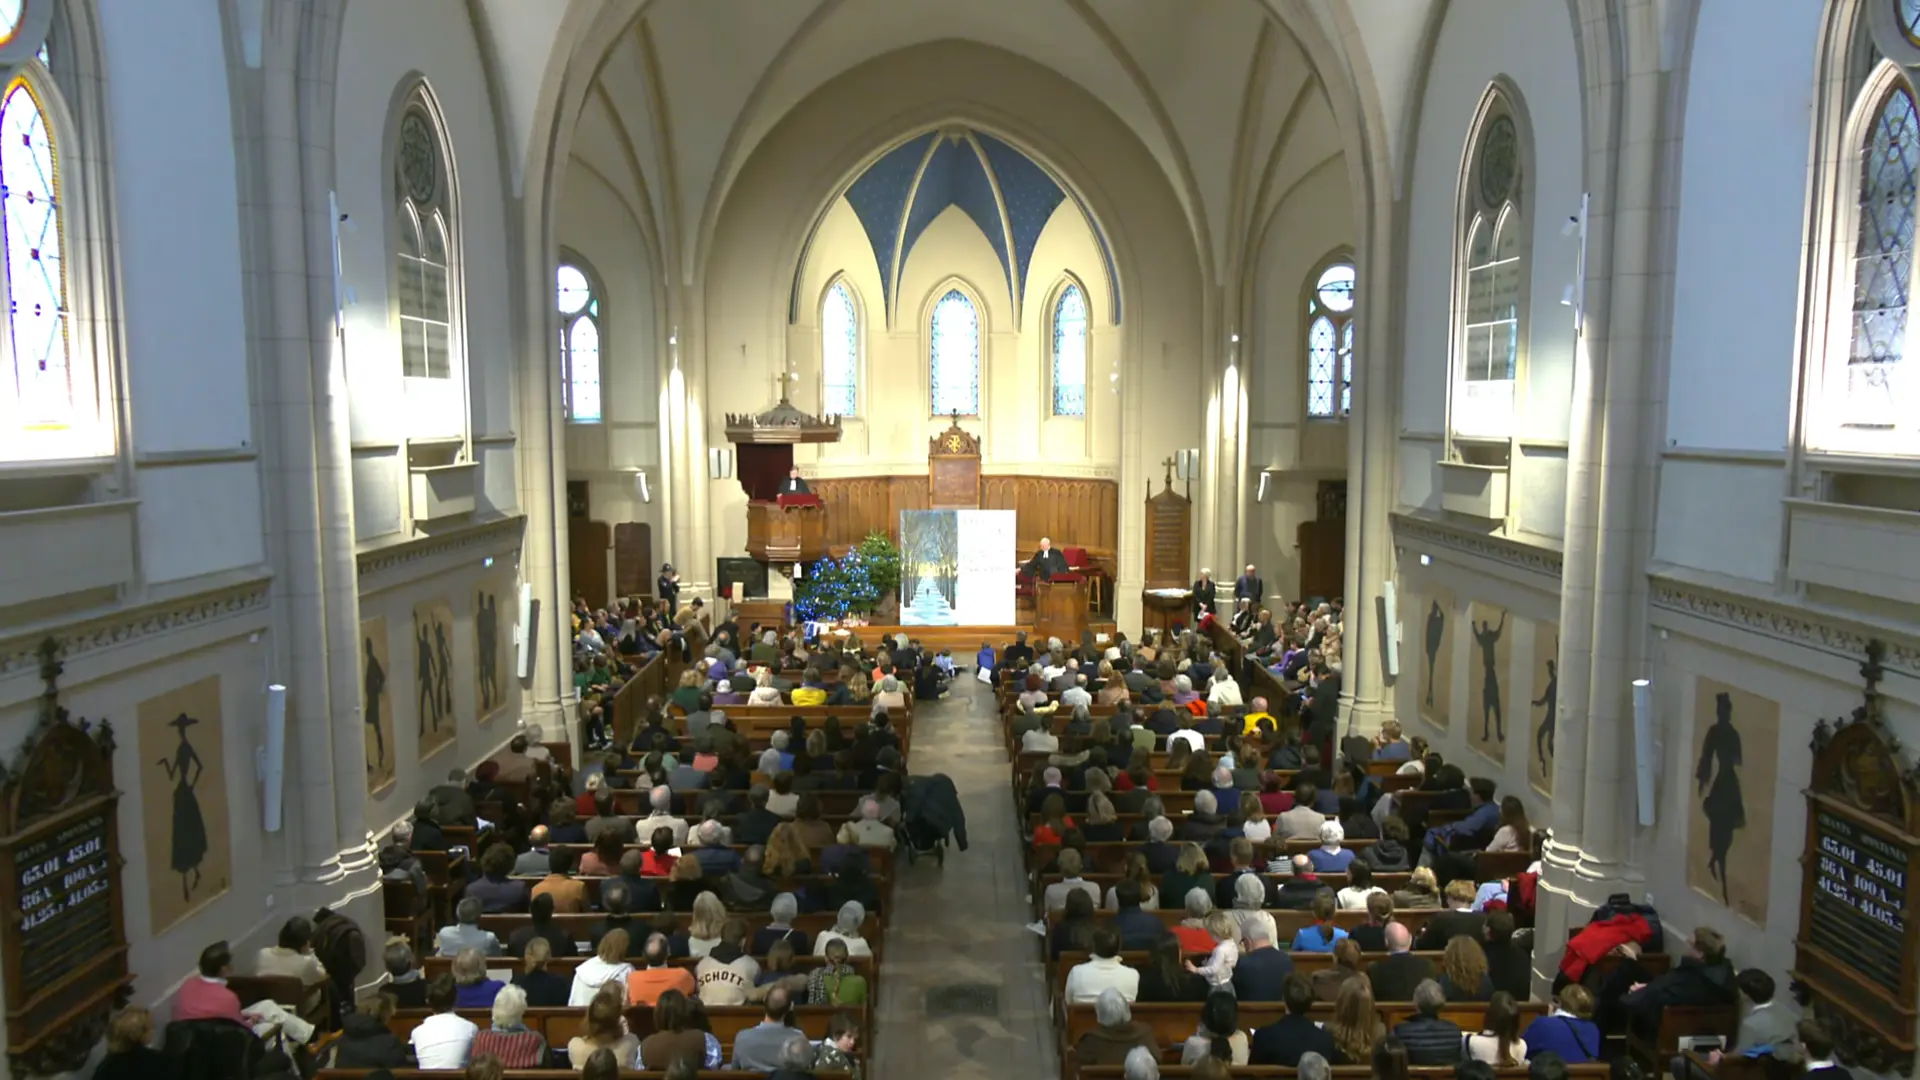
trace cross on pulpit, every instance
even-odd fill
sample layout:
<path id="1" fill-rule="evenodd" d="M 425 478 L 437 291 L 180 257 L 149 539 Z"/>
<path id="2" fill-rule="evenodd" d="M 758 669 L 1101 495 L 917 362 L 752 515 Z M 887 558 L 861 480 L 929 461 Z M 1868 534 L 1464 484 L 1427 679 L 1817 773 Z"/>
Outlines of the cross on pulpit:
<path id="1" fill-rule="evenodd" d="M 1172 471 L 1175 464 L 1175 459 L 1170 455 L 1161 463 L 1166 469 L 1164 484 L 1166 488 L 1171 488 Z"/>

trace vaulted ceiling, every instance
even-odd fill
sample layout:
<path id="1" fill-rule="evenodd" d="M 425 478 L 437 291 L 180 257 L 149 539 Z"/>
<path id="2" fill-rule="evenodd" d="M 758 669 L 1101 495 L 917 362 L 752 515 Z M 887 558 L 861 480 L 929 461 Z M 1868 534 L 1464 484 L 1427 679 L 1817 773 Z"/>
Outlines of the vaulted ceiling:
<path id="1" fill-rule="evenodd" d="M 1104 102 L 1141 139 L 1181 199 L 1199 252 L 1214 275 L 1230 275 L 1244 257 L 1244 246 L 1292 184 L 1342 153 L 1342 134 L 1325 87 L 1330 81 L 1366 79 L 1391 134 L 1397 128 L 1431 0 L 821 0 L 571 0 L 576 25 L 583 7 L 605 6 L 597 15 L 609 26 L 623 7 L 637 13 L 606 41 L 581 46 L 598 52 L 598 70 L 572 142 L 574 157 L 624 192 L 682 274 L 691 276 L 699 244 L 739 170 L 760 141 L 807 95 L 854 66 L 897 49 L 956 37 L 998 47 L 1055 70 Z M 561 19 L 521 0 L 481 0 L 500 59 L 508 118 L 517 128 L 530 122 L 541 43 L 561 37 Z M 1334 44 L 1309 60 L 1294 29 Z M 1273 9 L 1282 9 L 1294 28 L 1283 26 Z"/>

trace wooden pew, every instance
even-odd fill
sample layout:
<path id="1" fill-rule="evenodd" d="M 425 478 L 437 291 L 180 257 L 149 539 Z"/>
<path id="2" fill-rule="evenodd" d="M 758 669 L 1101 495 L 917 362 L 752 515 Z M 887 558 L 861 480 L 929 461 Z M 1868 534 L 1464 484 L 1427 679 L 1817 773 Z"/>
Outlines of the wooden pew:
<path id="1" fill-rule="evenodd" d="M 488 969 L 495 977 L 508 976 L 501 981 L 510 981 L 512 975 L 520 972 L 523 966 L 520 958 L 509 956 L 487 958 Z M 870 957 L 851 957 L 848 963 L 868 981 L 870 1001 L 874 998 L 872 990 L 877 978 L 875 962 Z M 545 966 L 548 971 L 571 978 L 578 966 L 589 957 L 583 956 L 550 959 Z M 453 957 L 428 956 L 420 959 L 421 968 L 428 978 L 452 970 Z M 795 955 L 793 969 L 798 972 L 808 972 L 825 964 L 825 958 L 808 955 Z M 692 970 L 698 962 L 697 958 L 682 957 L 672 959 L 668 966 Z"/>
<path id="2" fill-rule="evenodd" d="M 1235 1080 L 1290 1080 L 1296 1076 L 1296 1069 L 1278 1066 L 1237 1066 L 1231 1071 Z M 1605 1062 L 1571 1064 L 1566 1067 L 1568 1080 L 1609 1080 L 1611 1065 Z M 1079 1080 L 1122 1080 L 1123 1070 L 1118 1066 L 1081 1066 L 1078 1070 Z M 1331 1066 L 1331 1080 L 1371 1080 L 1373 1074 L 1370 1066 Z M 1411 1067 L 1410 1076 L 1424 1080 L 1453 1080 L 1454 1066 L 1440 1067 Z M 1159 1069 L 1161 1080 L 1188 1080 L 1196 1074 L 1193 1067 L 1162 1064 Z M 1528 1068 L 1499 1068 L 1493 1073 L 1497 1080 L 1529 1080 Z"/>
<path id="3" fill-rule="evenodd" d="M 514 931 L 529 924 L 532 916 L 523 914 L 488 914 L 481 917 L 479 927 L 494 933 L 504 943 Z M 576 942 L 586 942 L 593 926 L 604 918 L 602 914 L 589 912 L 576 914 L 555 914 L 554 921 L 571 934 Z M 793 923 L 794 928 L 806 931 L 811 938 L 834 926 L 838 912 L 822 912 L 798 915 Z M 876 958 L 882 953 L 880 915 L 868 913 L 862 923 L 861 936 L 867 940 Z M 743 912 L 729 912 L 729 918 L 739 918 L 752 931 L 771 923 L 771 916 L 765 913 Z M 681 929 L 686 929 L 682 920 Z"/>
<path id="4" fill-rule="evenodd" d="M 1274 919 L 1277 932 L 1290 942 L 1294 934 L 1314 921 L 1311 912 L 1287 909 L 1264 909 Z M 1394 912 L 1393 920 L 1402 923 L 1417 937 L 1425 928 L 1428 922 L 1441 909 L 1405 909 Z M 1367 912 L 1359 910 L 1335 911 L 1334 926 L 1349 930 L 1367 922 Z M 1183 909 L 1163 909 L 1149 912 L 1169 927 L 1178 926 L 1187 916 Z M 1052 929 L 1061 919 L 1064 913 L 1057 911 L 1047 913 L 1046 919 L 1050 942 Z M 1096 912 L 1095 918 L 1101 920 L 1112 917 L 1110 912 Z"/>
<path id="5" fill-rule="evenodd" d="M 1181 1043 L 1195 1031 L 1200 1014 L 1201 1003 L 1136 1003 L 1132 1007 L 1132 1020 L 1150 1025 L 1162 1046 Z M 1065 1036 L 1061 1044 L 1066 1047 L 1077 1045 L 1081 1037 L 1098 1026 L 1093 1004 L 1065 1006 Z M 1474 1002 L 1454 1002 L 1443 1007 L 1439 1016 L 1458 1025 L 1464 1032 L 1479 1032 L 1484 1026 L 1486 1004 Z M 1282 1003 L 1243 1002 L 1239 1006 L 1238 1025 L 1244 1029 L 1254 1029 L 1273 1023 L 1287 1013 Z M 1416 1010 L 1411 1002 L 1376 1002 L 1376 1012 L 1389 1030 L 1412 1016 Z M 1548 1012 L 1549 1005 L 1543 1002 L 1527 1001 L 1519 1003 L 1521 1029 Z M 1309 1015 L 1323 1023 L 1332 1017 L 1333 1004 L 1316 1002 Z"/>
<path id="6" fill-rule="evenodd" d="M 528 1008 L 524 1021 L 528 1027 L 544 1034 L 549 1046 L 564 1050 L 569 1040 L 583 1033 L 586 1025 L 586 1008 Z M 739 1033 L 760 1023 L 764 1018 L 764 1009 L 758 1005 L 745 1006 L 708 1007 L 706 1011 L 712 1032 L 725 1049 L 729 1049 Z M 843 1009 L 827 1006 L 797 1006 L 792 1010 L 790 1025 L 816 1040 L 824 1037 L 833 1016 L 842 1012 L 859 1014 L 866 1010 Z M 430 1013 L 422 1008 L 397 1011 L 389 1021 L 389 1029 L 404 1040 Z M 625 1011 L 629 1030 L 643 1039 L 653 1031 L 653 1008 L 634 1005 Z M 484 1031 L 491 1025 L 491 1009 L 459 1009 L 458 1015 L 475 1023 Z M 863 1016 L 862 1033 L 870 1030 Z M 447 1079 L 449 1073 L 441 1072 L 434 1075 Z"/>
<path id="7" fill-rule="evenodd" d="M 400 1080 L 456 1080 L 465 1075 L 463 1071 L 405 1069 L 383 1070 L 343 1068 L 328 1068 L 317 1071 L 316 1080 L 365 1080 L 376 1071 Z M 580 1072 L 569 1069 L 507 1069 L 502 1072 L 503 1080 L 579 1080 Z M 743 1077 L 766 1075 L 725 1070 L 703 1070 L 692 1074 L 699 1080 L 739 1080 Z M 665 1071 L 644 1071 L 622 1070 L 619 1075 L 624 1080 L 665 1080 Z M 815 1070 L 811 1074 L 819 1080 L 851 1080 L 851 1074 L 843 1071 Z"/>
<path id="8" fill-rule="evenodd" d="M 834 880 L 831 875 L 813 874 L 799 877 L 792 880 L 791 884 L 806 888 L 810 895 L 823 895 Z M 596 909 L 600 908 L 600 891 L 603 883 L 619 879 L 610 877 L 590 876 L 575 874 L 573 878 L 585 884 L 588 903 Z M 884 898 L 891 890 L 891 879 L 874 875 L 870 875 Z M 668 879 L 655 877 L 646 879 L 659 888 L 665 888 Z M 541 878 L 522 878 L 511 879 L 525 881 L 530 885 L 537 883 Z"/>
<path id="9" fill-rule="evenodd" d="M 895 852 L 886 848 L 874 847 L 866 847 L 869 874 L 875 878 L 892 877 Z M 591 845 L 562 844 L 553 846 L 570 852 L 577 858 L 592 850 Z M 650 850 L 649 846 L 636 843 L 625 845 L 625 850 Z M 730 846 L 734 852 L 744 855 L 749 845 L 734 844 Z"/>
<path id="10" fill-rule="evenodd" d="M 1052 965 L 1055 970 L 1051 979 L 1056 1000 L 1064 1000 L 1064 990 L 1067 974 L 1073 966 L 1091 960 L 1092 953 L 1066 950 Z M 1314 973 L 1334 966 L 1332 952 L 1289 951 L 1295 970 L 1310 977 Z M 1671 955 L 1663 953 L 1643 955 L 1642 961 L 1650 975 L 1664 974 L 1670 967 Z M 1118 955 L 1127 967 L 1145 969 L 1152 961 L 1149 952 L 1125 951 Z M 1413 954 L 1427 959 L 1438 972 L 1445 953 L 1436 951 L 1420 951 Z M 1373 962 L 1387 958 L 1388 953 L 1364 953 L 1360 970 L 1365 971 Z"/>

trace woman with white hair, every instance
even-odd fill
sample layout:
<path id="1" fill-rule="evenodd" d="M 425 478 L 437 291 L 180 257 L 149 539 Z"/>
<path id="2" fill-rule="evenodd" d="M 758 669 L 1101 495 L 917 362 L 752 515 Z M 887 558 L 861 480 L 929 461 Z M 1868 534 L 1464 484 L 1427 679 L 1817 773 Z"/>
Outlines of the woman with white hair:
<path id="1" fill-rule="evenodd" d="M 1316 872 L 1324 874 L 1339 874 L 1346 873 L 1355 856 L 1354 850 L 1343 848 L 1344 830 L 1338 820 L 1326 820 L 1319 829 L 1320 846 L 1307 852 Z"/>
<path id="2" fill-rule="evenodd" d="M 1123 1080 L 1160 1080 L 1160 1071 L 1158 1063 L 1157 1046 L 1153 1052 L 1139 1046 L 1130 1050 L 1125 1058 L 1122 1076 Z"/>
<path id="3" fill-rule="evenodd" d="M 1210 953 L 1215 943 L 1205 924 L 1215 909 L 1211 889 L 1197 886 L 1187 890 L 1184 895 L 1184 909 L 1186 917 L 1176 926 L 1171 928 L 1171 932 L 1178 940 L 1183 953 Z M 1169 888 L 1163 890 L 1163 895 L 1171 896 L 1180 895 Z"/>
<path id="4" fill-rule="evenodd" d="M 1172 703 L 1177 707 L 1183 707 L 1200 698 L 1200 694 L 1194 690 L 1192 680 L 1187 674 L 1181 673 L 1174 677 L 1174 691 L 1172 697 Z"/>
<path id="5" fill-rule="evenodd" d="M 1076 1062 L 1083 1066 L 1112 1066 L 1124 1062 L 1132 1051 L 1142 1048 L 1158 1052 L 1157 1038 L 1151 1025 L 1133 1019 L 1129 1002 L 1119 989 L 1108 987 L 1100 992 L 1094 1002 L 1094 1012 L 1098 1027 L 1084 1033 L 1075 1046 Z"/>
<path id="6" fill-rule="evenodd" d="M 834 928 L 820 932 L 815 939 L 813 956 L 825 956 L 827 944 L 836 941 L 844 943 L 850 957 L 872 956 L 871 945 L 862 937 L 861 928 L 866 914 L 863 905 L 856 901 L 848 901 L 839 908 Z"/>
<path id="7" fill-rule="evenodd" d="M 524 1021 L 528 1003 L 525 991 L 517 985 L 506 985 L 498 991 L 492 1002 L 491 1027 L 476 1034 L 469 1056 L 476 1058 L 483 1054 L 491 1054 L 500 1060 L 502 1067 L 512 1069 L 542 1068 L 546 1064 L 548 1045 L 542 1033 L 527 1026 Z"/>
<path id="8" fill-rule="evenodd" d="M 1060 750 L 1060 739 L 1049 730 L 1049 718 L 1041 717 L 1038 726 L 1024 732 L 1021 737 L 1021 749 L 1023 753 L 1043 753 L 1054 754 Z"/>
<path id="9" fill-rule="evenodd" d="M 786 728 L 773 731 L 769 739 L 769 748 L 760 755 L 757 765 L 757 771 L 770 776 L 776 773 L 791 770 L 791 755 L 786 752 L 791 739 Z"/>
<path id="10" fill-rule="evenodd" d="M 899 680 L 893 674 L 886 674 L 878 682 L 871 701 L 876 708 L 884 708 L 890 711 L 903 710 L 907 709 L 907 698 Z"/>
<path id="11" fill-rule="evenodd" d="M 1224 666 L 1216 666 L 1207 695 L 1210 706 L 1216 706 L 1222 710 L 1242 707 L 1244 703 L 1241 688 Z"/>
<path id="12" fill-rule="evenodd" d="M 1275 919 L 1263 909 L 1267 898 L 1267 889 L 1264 880 L 1258 874 L 1246 873 L 1238 876 L 1234 881 L 1233 915 L 1240 925 L 1242 940 L 1262 940 L 1272 943 L 1280 942 Z"/>
<path id="13" fill-rule="evenodd" d="M 773 678 L 771 668 L 759 668 L 755 676 L 755 688 L 749 693 L 746 704 L 753 706 L 783 704 L 782 693 L 773 686 Z"/>

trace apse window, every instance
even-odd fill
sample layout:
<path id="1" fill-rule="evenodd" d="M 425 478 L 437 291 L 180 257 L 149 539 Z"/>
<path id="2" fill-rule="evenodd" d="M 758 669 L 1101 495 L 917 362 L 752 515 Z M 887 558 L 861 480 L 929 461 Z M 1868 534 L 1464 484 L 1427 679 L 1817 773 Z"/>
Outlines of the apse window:
<path id="1" fill-rule="evenodd" d="M 1087 409 L 1088 312 L 1084 294 L 1077 284 L 1069 284 L 1060 294 L 1054 306 L 1052 322 L 1052 383 L 1053 415 L 1065 417 L 1085 417 Z"/>
<path id="2" fill-rule="evenodd" d="M 1507 438 L 1514 427 L 1515 392 L 1522 353 L 1521 301 L 1524 272 L 1520 134 L 1514 117 L 1496 90 L 1485 103 L 1462 195 L 1462 258 L 1457 279 L 1463 292 L 1453 366 L 1451 413 L 1454 434 L 1467 437 Z"/>
<path id="3" fill-rule="evenodd" d="M 395 158 L 396 186 L 400 196 L 396 210 L 399 239 L 396 262 L 398 314 L 401 343 L 402 374 L 409 378 L 444 380 L 453 378 L 455 363 L 453 216 L 444 146 L 438 123 L 421 94 L 417 93 L 401 116 Z"/>
<path id="4" fill-rule="evenodd" d="M 978 313 L 974 302 L 957 288 L 947 291 L 934 306 L 930 322 L 930 395 L 933 416 L 978 416 L 980 409 L 980 329 Z"/>
<path id="5" fill-rule="evenodd" d="M 590 276 L 577 265 L 562 263 L 557 271 L 557 301 L 560 318 L 560 348 L 564 378 L 563 386 L 565 415 L 571 422 L 596 423 L 602 421 L 600 302 Z"/>
<path id="6" fill-rule="evenodd" d="M 1307 301 L 1307 369 L 1308 375 L 1307 410 L 1310 417 L 1324 419 L 1344 417 L 1350 413 L 1354 332 L 1356 271 L 1351 262 L 1341 261 L 1326 267 L 1318 274 Z"/>
<path id="7" fill-rule="evenodd" d="M 1 459 L 21 461 L 98 458 L 115 452 L 113 428 L 95 364 L 76 347 L 67 256 L 71 222 L 63 188 L 62 153 L 43 97 L 58 92 L 25 72 L 9 82 L 0 101 L 0 210 L 4 217 L 5 273 L 5 347 L 13 378 L 0 394 Z"/>
<path id="8" fill-rule="evenodd" d="M 859 319 L 852 292 L 844 281 L 836 281 L 823 297 L 821 312 L 823 400 L 822 411 L 827 415 L 856 416 L 858 411 Z"/>

